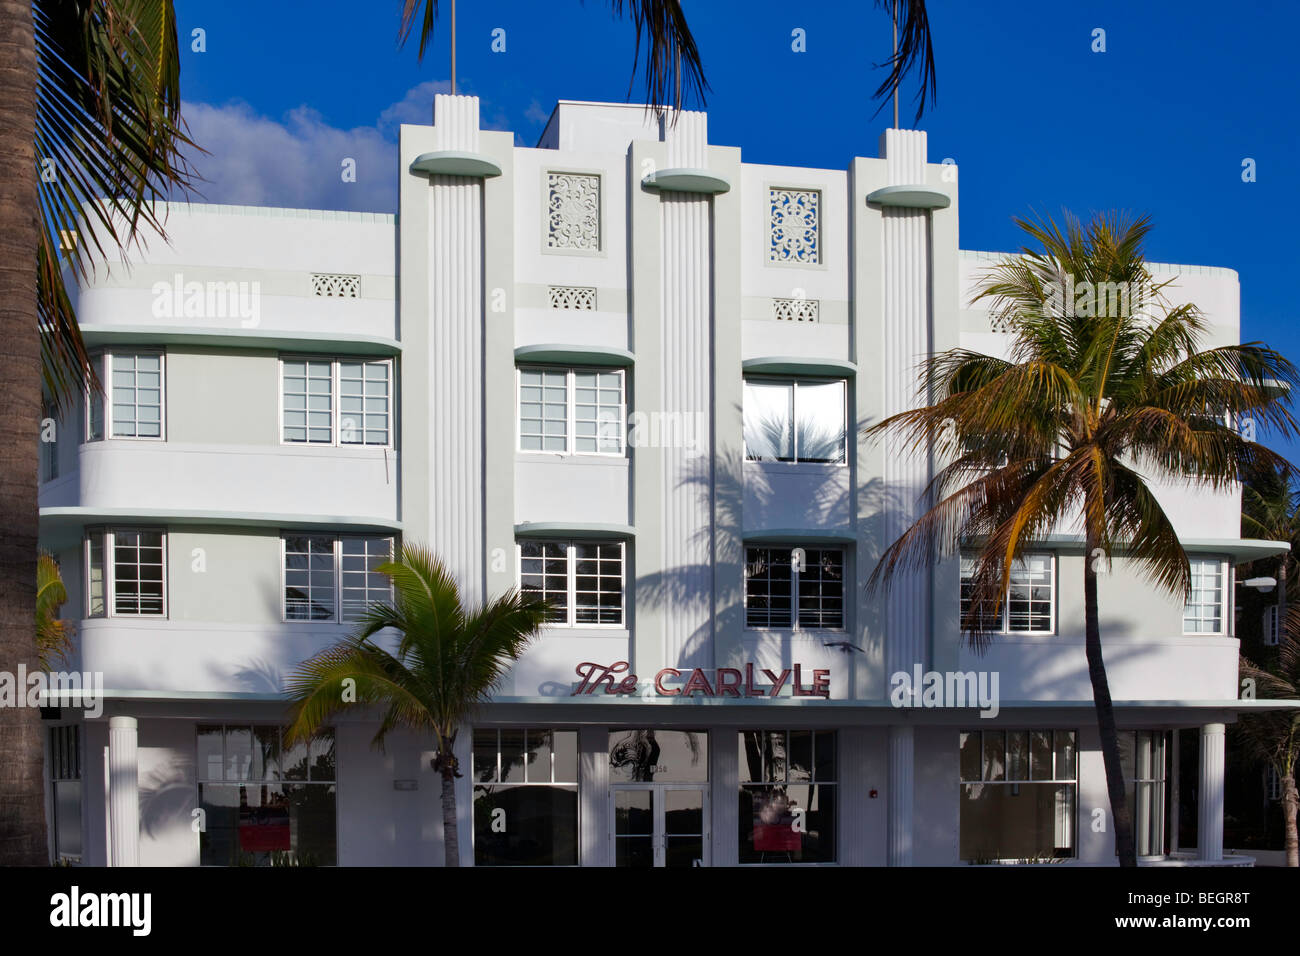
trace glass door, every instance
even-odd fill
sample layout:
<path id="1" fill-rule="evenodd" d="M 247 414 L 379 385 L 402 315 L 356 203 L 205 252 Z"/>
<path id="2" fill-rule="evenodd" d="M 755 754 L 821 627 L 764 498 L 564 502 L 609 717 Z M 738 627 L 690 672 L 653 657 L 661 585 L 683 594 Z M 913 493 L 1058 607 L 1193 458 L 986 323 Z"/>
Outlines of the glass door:
<path id="1" fill-rule="evenodd" d="M 688 785 L 649 784 L 645 785 L 614 785 L 611 791 L 611 838 L 615 865 L 631 867 L 675 867 L 708 865 L 708 796 L 706 788 Z"/>

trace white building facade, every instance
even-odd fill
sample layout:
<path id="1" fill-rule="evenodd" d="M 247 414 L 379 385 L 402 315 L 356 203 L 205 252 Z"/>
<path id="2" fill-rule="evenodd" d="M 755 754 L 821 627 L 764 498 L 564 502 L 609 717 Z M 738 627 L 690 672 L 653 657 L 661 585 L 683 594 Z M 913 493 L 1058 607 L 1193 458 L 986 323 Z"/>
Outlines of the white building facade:
<path id="1" fill-rule="evenodd" d="M 916 364 L 928 352 L 960 346 L 999 353 L 1008 339 L 969 299 L 989 254 L 959 252 L 956 166 L 927 162 L 924 132 L 887 131 L 878 157 L 833 170 L 744 164 L 739 149 L 711 144 L 702 112 L 658 123 L 637 106 L 560 102 L 537 148 L 515 148 L 511 132 L 481 130 L 476 98 L 438 96 L 433 125 L 401 128 L 399 216 L 227 206 L 172 206 L 166 243 L 101 269 L 78 293 L 78 313 L 108 392 L 61 421 L 43 456 L 42 541 L 60 560 L 78 633 L 77 671 L 104 675 L 103 712 L 49 711 L 51 852 L 90 865 L 441 865 L 443 828 L 431 741 L 399 732 L 377 751 L 375 713 L 345 714 L 311 747 L 285 748 L 283 684 L 299 662 L 342 637 L 367 601 L 387 598 L 387 580 L 373 571 L 403 539 L 430 544 L 474 601 L 519 586 L 551 599 L 557 614 L 457 742 L 460 845 L 463 865 L 950 865 L 1012 860 L 1112 864 L 1115 845 L 1083 647 L 1083 541 L 1066 533 L 1043 541 L 1016 571 L 993 648 L 979 657 L 960 641 L 961 560 L 951 558 L 875 597 L 863 585 L 883 549 L 916 517 L 931 463 L 861 439 L 859 428 L 916 403 Z M 1143 857 L 1221 863 L 1224 732 L 1239 712 L 1233 566 L 1285 547 L 1239 537 L 1239 494 L 1160 488 L 1198 577 L 1191 605 L 1149 591 L 1119 559 L 1099 583 L 1103 640 Z M 1231 269 L 1154 266 L 1210 318 L 1212 345 L 1239 341 L 1238 282 Z M 948 706 L 897 706 L 895 674 L 943 676 Z"/>

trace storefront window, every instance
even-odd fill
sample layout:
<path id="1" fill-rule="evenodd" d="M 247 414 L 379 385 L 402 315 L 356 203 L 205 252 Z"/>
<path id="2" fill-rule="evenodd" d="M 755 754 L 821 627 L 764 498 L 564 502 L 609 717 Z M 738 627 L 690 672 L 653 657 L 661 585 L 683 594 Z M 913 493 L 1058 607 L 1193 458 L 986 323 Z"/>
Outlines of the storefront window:
<path id="1" fill-rule="evenodd" d="M 835 801 L 837 794 L 836 741 L 834 731 L 788 730 L 758 730 L 739 733 L 739 773 L 740 785 L 739 827 L 739 863 L 827 863 L 835 861 Z"/>
<path id="2" fill-rule="evenodd" d="M 1075 731 L 1056 730 L 971 731 L 960 734 L 960 858 L 969 862 L 1008 860 L 1031 862 L 1075 856 L 1075 814 L 1077 779 Z"/>
<path id="3" fill-rule="evenodd" d="M 577 732 L 572 730 L 530 729 L 478 729 L 474 731 L 472 764 L 475 866 L 573 866 L 578 864 Z"/>
<path id="4" fill-rule="evenodd" d="M 708 782 L 708 732 L 642 729 L 612 730 L 609 735 L 610 779 L 612 784 L 635 782 L 682 783 Z"/>
<path id="5" fill-rule="evenodd" d="M 286 746 L 281 728 L 272 726 L 200 725 L 197 730 L 197 766 L 200 805 L 204 814 L 204 826 L 200 833 L 200 864 L 222 866 L 325 866 L 337 864 L 335 738 L 331 729 L 309 742 Z"/>
<path id="6" fill-rule="evenodd" d="M 1122 768 L 1133 817 L 1134 832 L 1138 856 L 1161 856 L 1166 852 L 1165 841 L 1166 794 L 1166 733 L 1158 731 L 1129 731 L 1118 733 Z"/>

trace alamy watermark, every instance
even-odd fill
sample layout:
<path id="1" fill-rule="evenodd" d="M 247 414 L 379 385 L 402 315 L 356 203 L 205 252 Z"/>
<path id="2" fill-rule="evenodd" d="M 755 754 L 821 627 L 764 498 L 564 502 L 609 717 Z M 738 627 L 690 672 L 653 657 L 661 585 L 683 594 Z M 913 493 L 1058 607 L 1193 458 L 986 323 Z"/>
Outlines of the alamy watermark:
<path id="1" fill-rule="evenodd" d="M 153 284 L 151 291 L 153 296 L 152 313 L 155 318 L 197 318 L 204 319 L 237 318 L 243 328 L 254 328 L 260 324 L 260 281 L 186 281 L 182 273 L 176 273 L 171 280 L 161 280 Z"/>
<path id="2" fill-rule="evenodd" d="M 0 708 L 15 707 L 50 707 L 54 706 L 83 707 L 88 718 L 97 718 L 103 714 L 103 672 L 28 672 L 25 664 L 20 664 L 16 673 L 0 670 Z"/>
<path id="3" fill-rule="evenodd" d="M 899 670 L 890 677 L 890 702 L 896 708 L 962 708 L 979 707 L 981 718 L 995 718 L 1000 711 L 999 673 L 986 671 L 952 672 L 924 671 L 920 663 L 914 665 L 911 673 Z"/>

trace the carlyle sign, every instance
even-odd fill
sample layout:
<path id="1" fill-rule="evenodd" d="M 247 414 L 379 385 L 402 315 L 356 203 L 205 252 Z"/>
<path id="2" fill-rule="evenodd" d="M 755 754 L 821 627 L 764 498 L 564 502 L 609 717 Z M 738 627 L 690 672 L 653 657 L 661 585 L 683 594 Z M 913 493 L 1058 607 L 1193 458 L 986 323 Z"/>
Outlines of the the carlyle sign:
<path id="1" fill-rule="evenodd" d="M 652 686 L 656 695 L 668 697 L 690 697 L 698 693 L 705 697 L 776 698 L 787 685 L 793 697 L 830 697 L 830 671 L 826 669 L 812 669 L 810 682 L 804 684 L 802 664 L 776 671 L 764 668 L 758 672 L 766 682 L 756 679 L 756 669 L 754 663 L 748 663 L 742 668 L 694 669 L 686 672 L 675 668 L 663 668 L 655 675 Z M 627 673 L 631 668 L 627 661 L 618 661 L 608 666 L 589 661 L 578 664 L 575 671 L 581 681 L 570 696 L 593 695 L 600 687 L 606 695 L 636 695 L 640 690 L 637 674 Z"/>

